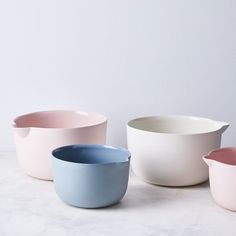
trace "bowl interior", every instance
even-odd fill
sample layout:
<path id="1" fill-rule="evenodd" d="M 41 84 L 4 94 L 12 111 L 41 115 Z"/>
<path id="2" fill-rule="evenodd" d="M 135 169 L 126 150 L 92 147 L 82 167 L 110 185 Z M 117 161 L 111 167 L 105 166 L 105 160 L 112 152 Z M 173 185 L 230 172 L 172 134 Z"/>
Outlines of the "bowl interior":
<path id="1" fill-rule="evenodd" d="M 17 117 L 14 121 L 15 123 L 15 127 L 21 128 L 22 127 L 28 127 L 49 128 L 68 128 L 85 127 L 94 125 L 102 123 L 106 121 L 106 118 L 102 115 L 94 113 L 90 113 L 79 111 L 45 111 L 43 112 L 38 112 L 32 113 Z"/>
<path id="2" fill-rule="evenodd" d="M 61 147 L 54 150 L 52 153 L 54 157 L 63 161 L 76 163 L 91 164 L 97 164 L 118 163 L 125 162 L 129 161 L 130 155 L 130 154 L 127 149 L 112 147 L 113 146 L 97 145 L 71 145 L 69 146 Z"/>
<path id="3" fill-rule="evenodd" d="M 220 162 L 225 164 L 232 165 L 236 165 L 236 148 L 222 148 L 217 150 L 216 150 L 210 153 L 211 154 L 207 157 L 206 158 Z"/>
<path id="4" fill-rule="evenodd" d="M 154 117 L 145 117 L 132 120 L 128 123 L 128 126 L 137 129 L 147 131 L 160 133 L 177 134 L 193 134 L 211 132 L 216 130 L 219 128 L 217 124 L 213 121 L 209 119 L 203 118 L 194 117 L 180 116 L 156 116 Z"/>

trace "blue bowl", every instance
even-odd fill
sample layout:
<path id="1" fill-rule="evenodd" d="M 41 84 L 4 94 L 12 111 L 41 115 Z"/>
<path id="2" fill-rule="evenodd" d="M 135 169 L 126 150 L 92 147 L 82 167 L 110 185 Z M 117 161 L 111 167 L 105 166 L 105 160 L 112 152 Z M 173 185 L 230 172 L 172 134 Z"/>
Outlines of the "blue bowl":
<path id="1" fill-rule="evenodd" d="M 88 208 L 98 208 L 112 205 L 120 201 L 123 197 L 127 189 L 129 174 L 130 154 L 128 150 L 121 148 L 103 145 L 71 145 L 57 148 L 52 152 L 53 156 L 53 174 L 55 189 L 59 197 L 66 203 L 77 207 Z"/>

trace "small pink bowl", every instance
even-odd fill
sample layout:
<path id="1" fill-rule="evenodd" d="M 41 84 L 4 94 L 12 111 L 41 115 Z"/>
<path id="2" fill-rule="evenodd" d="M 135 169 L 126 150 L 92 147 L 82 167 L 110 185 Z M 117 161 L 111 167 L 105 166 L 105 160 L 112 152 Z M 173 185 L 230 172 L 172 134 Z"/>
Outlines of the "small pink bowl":
<path id="1" fill-rule="evenodd" d="M 209 167 L 210 187 L 212 195 L 215 201 L 221 206 L 232 211 L 236 211 L 236 147 L 229 147 L 227 148 L 223 148 L 212 151 L 208 155 L 203 157 L 203 159 Z"/>

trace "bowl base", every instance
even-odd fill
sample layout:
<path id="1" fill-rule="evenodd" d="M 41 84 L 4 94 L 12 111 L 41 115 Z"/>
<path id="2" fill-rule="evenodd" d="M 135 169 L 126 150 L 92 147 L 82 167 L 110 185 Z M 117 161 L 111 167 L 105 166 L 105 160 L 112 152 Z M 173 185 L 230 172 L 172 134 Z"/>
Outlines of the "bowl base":
<path id="1" fill-rule="evenodd" d="M 141 177 L 134 172 L 137 177 L 141 180 L 149 184 L 162 187 L 189 187 L 197 185 L 199 185 L 208 181 L 208 178 L 203 180 L 191 183 L 185 184 L 163 184 L 158 182 L 154 182 L 144 179 L 146 178 Z"/>

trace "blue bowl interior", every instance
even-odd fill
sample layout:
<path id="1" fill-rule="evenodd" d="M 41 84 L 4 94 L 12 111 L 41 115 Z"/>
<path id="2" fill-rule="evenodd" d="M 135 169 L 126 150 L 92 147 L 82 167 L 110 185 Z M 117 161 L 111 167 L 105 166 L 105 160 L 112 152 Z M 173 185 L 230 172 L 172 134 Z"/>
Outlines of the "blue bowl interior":
<path id="1" fill-rule="evenodd" d="M 69 145 L 71 146 L 66 146 L 55 149 L 52 153 L 54 157 L 63 161 L 71 162 L 75 163 L 92 164 L 99 164 L 118 163 L 125 162 L 129 161 L 130 155 L 129 151 L 125 149 L 102 145 Z"/>

